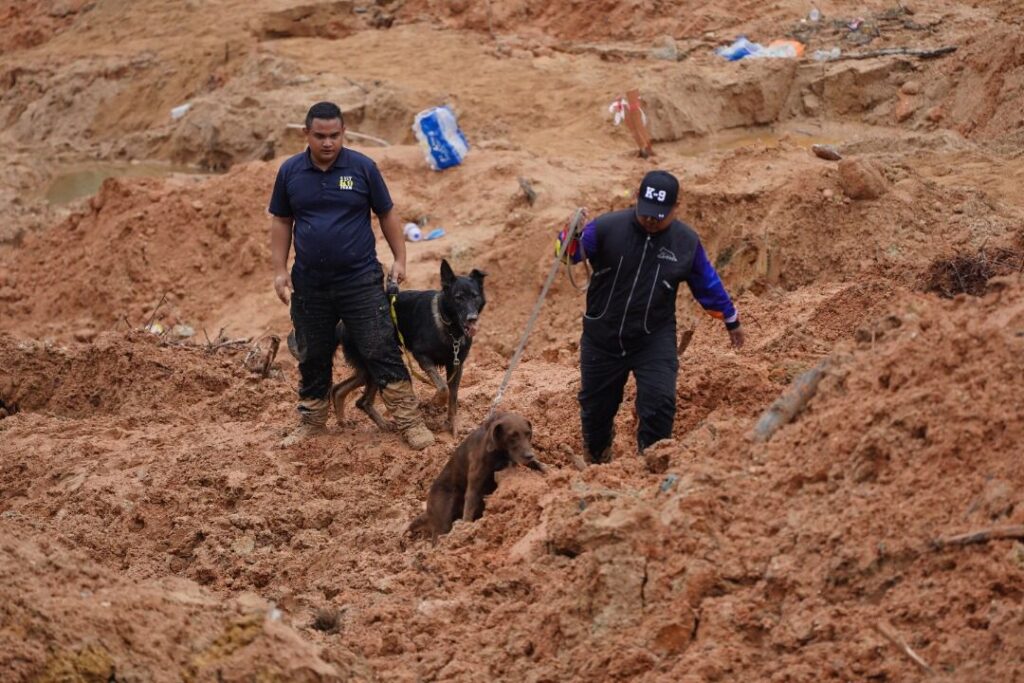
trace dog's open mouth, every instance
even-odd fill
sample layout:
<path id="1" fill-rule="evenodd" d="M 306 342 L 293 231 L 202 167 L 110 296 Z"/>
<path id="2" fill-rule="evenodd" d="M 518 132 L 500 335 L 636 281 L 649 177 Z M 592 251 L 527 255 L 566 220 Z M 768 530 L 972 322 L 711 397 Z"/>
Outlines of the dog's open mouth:
<path id="1" fill-rule="evenodd" d="M 479 328 L 477 321 L 472 321 L 466 323 L 464 327 L 465 332 L 468 337 L 473 338 L 476 334 Z"/>

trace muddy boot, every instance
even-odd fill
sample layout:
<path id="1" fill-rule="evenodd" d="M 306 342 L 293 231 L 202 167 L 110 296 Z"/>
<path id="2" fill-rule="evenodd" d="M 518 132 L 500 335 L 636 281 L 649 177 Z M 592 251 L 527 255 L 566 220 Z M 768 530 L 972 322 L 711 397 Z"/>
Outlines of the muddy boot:
<path id="1" fill-rule="evenodd" d="M 594 454 L 587 451 L 587 462 L 590 464 L 606 464 L 611 462 L 612 458 L 612 447 L 610 444 L 598 454 Z"/>
<path id="2" fill-rule="evenodd" d="M 584 448 L 587 464 L 606 464 L 611 462 L 613 453 L 612 450 L 616 434 L 615 430 L 613 427 L 608 444 L 603 450 L 596 454 L 590 451 L 589 447 L 584 444 Z"/>
<path id="3" fill-rule="evenodd" d="M 330 405 L 328 399 L 304 399 L 299 402 L 298 409 L 300 416 L 300 424 L 287 436 L 279 442 L 279 447 L 286 448 L 326 432 L 326 424 Z"/>
<path id="4" fill-rule="evenodd" d="M 381 396 L 395 422 L 395 426 L 399 430 L 409 447 L 415 450 L 421 450 L 434 444 L 434 436 L 424 423 L 410 381 L 403 381 L 390 384 L 382 388 Z"/>

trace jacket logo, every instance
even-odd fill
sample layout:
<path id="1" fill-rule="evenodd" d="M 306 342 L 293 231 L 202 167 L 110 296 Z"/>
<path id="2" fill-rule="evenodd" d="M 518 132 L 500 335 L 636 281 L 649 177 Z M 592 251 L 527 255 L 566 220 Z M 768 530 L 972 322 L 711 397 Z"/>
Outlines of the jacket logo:
<path id="1" fill-rule="evenodd" d="M 677 262 L 677 258 L 673 252 L 662 246 L 657 254 L 657 258 L 673 262 Z"/>
<path id="2" fill-rule="evenodd" d="M 339 176 L 339 190 L 352 190 L 354 187 L 354 180 L 352 176 Z"/>

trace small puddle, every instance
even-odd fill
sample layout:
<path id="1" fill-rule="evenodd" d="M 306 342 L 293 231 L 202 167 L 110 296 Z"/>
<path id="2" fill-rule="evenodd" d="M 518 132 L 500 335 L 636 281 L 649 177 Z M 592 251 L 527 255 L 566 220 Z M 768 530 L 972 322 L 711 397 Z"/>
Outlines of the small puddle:
<path id="1" fill-rule="evenodd" d="M 175 174 L 201 175 L 206 173 L 195 167 L 154 162 L 127 163 L 117 162 L 97 163 L 79 167 L 55 177 L 46 191 L 45 198 L 52 205 L 63 205 L 82 198 L 91 196 L 97 193 L 104 180 L 111 177 L 163 177 Z"/>

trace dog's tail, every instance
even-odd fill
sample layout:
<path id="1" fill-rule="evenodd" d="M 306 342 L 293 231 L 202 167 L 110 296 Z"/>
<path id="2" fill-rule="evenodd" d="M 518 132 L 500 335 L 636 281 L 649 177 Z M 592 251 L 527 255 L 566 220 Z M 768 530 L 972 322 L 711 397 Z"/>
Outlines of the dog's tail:
<path id="1" fill-rule="evenodd" d="M 355 370 L 361 373 L 365 373 L 367 369 L 366 363 L 357 348 L 354 341 L 348 332 L 343 322 L 339 321 L 335 330 L 335 336 L 336 342 L 341 350 L 346 363 Z"/>
<path id="2" fill-rule="evenodd" d="M 362 369 L 365 365 L 354 344 L 347 332 L 343 322 L 339 321 L 335 328 L 335 340 L 336 348 L 341 347 L 346 361 L 355 369 Z M 306 349 L 300 346 L 294 327 L 288 334 L 286 344 L 289 351 L 296 360 L 303 362 Z"/>

